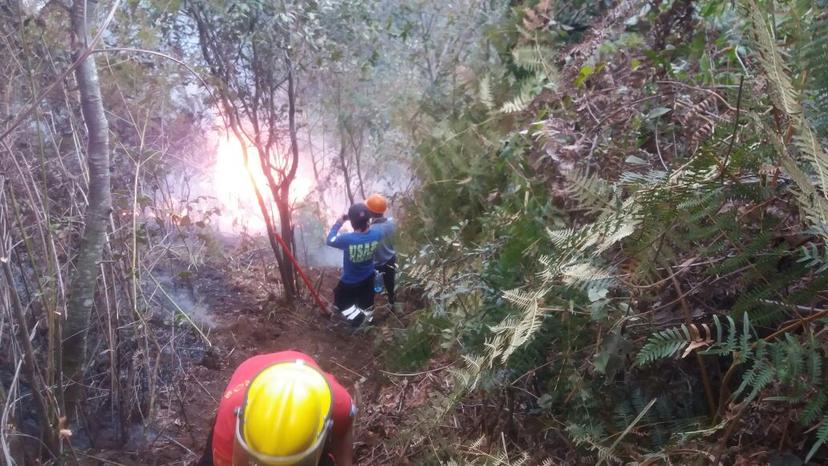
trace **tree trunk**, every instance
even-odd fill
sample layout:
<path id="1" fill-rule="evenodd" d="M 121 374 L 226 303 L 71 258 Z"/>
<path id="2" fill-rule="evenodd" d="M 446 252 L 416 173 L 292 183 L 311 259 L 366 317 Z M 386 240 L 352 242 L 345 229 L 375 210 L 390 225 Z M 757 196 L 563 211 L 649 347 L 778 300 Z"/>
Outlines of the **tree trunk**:
<path id="1" fill-rule="evenodd" d="M 291 214 L 287 189 L 281 189 L 279 198 L 273 200 L 276 204 L 280 222 L 281 235 L 285 244 L 291 246 L 294 244 Z M 280 269 L 280 273 L 284 286 L 286 298 L 291 301 L 296 297 L 297 291 L 295 276 L 296 274 L 291 260 L 285 252 L 280 251 L 282 258 Z M 294 255 L 296 256 L 294 248 Z"/>
<path id="2" fill-rule="evenodd" d="M 87 332 L 94 300 L 100 262 L 106 237 L 107 220 L 111 211 L 110 170 L 108 125 L 103 106 L 97 69 L 91 54 L 76 68 L 75 75 L 80 93 L 81 110 L 88 135 L 87 162 L 89 173 L 88 202 L 84 218 L 85 228 L 75 266 L 75 275 L 71 284 L 63 336 L 63 370 L 70 383 L 67 399 L 68 406 L 75 406 L 81 399 L 84 366 L 86 361 Z M 96 2 L 76 0 L 71 9 L 71 22 L 75 53 L 80 53 L 88 42 L 89 33 L 87 26 L 95 16 Z M 68 411 L 66 415 L 75 415 Z"/>
<path id="3" fill-rule="evenodd" d="M 340 161 L 346 193 L 350 205 L 354 204 L 354 195 L 351 188 L 346 157 L 346 143 L 344 131 L 341 123 L 340 126 L 340 150 L 339 155 Z"/>
<path id="4" fill-rule="evenodd" d="M 296 94 L 292 60 L 286 53 L 285 57 L 288 73 L 288 114 L 289 132 L 291 147 L 291 156 L 290 167 L 281 183 L 278 195 L 275 199 L 280 218 L 281 232 L 286 245 L 290 245 L 292 254 L 296 257 L 295 250 L 292 223 L 292 213 L 290 203 L 290 187 L 297 173 L 299 157 L 297 131 L 295 118 L 296 108 Z M 286 294 L 291 300 L 297 296 L 296 273 L 292 263 L 285 253 L 284 262 L 285 266 L 282 272 Z"/>
<path id="5" fill-rule="evenodd" d="M 362 135 L 364 130 L 360 127 L 360 134 L 359 143 L 356 142 L 353 136 L 353 131 L 349 129 L 348 132 L 354 154 L 355 165 L 359 191 L 363 200 L 366 199 L 361 167 L 361 159 L 362 143 L 363 139 Z"/>

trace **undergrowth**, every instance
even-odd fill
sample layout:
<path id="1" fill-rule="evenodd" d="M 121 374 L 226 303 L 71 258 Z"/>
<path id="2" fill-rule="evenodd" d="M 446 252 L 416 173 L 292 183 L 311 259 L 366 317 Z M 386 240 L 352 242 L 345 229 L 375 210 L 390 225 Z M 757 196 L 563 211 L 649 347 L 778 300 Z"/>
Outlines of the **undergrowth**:
<path id="1" fill-rule="evenodd" d="M 828 158 L 825 148 L 825 84 L 826 5 L 819 2 L 774 3 L 744 0 L 735 5 L 714 0 L 695 4 L 622 2 L 609 9 L 585 2 L 594 28 L 576 31 L 560 18 L 566 13 L 549 2 L 525 2 L 514 8 L 511 20 L 487 40 L 496 53 L 474 82 L 460 86 L 464 101 L 451 109 L 432 102 L 433 131 L 420 137 L 420 187 L 411 201 L 405 229 L 410 253 L 404 270 L 408 286 L 423 291 L 428 303 L 417 326 L 398 337 L 424 343 L 412 365 L 443 352 L 464 361 L 454 368 L 455 393 L 421 414 L 410 435 L 431 435 L 469 399 L 508 400 L 509 412 L 486 411 L 485 416 L 510 417 L 510 422 L 489 422 L 487 436 L 501 438 L 500 446 L 481 449 L 478 443 L 455 454 L 474 464 L 519 464 L 524 451 L 535 464 L 552 457 L 557 465 L 632 462 L 637 464 L 763 461 L 789 453 L 805 463 L 826 461 L 828 391 L 824 385 L 826 257 Z M 569 444 L 543 443 L 552 431 Z"/>

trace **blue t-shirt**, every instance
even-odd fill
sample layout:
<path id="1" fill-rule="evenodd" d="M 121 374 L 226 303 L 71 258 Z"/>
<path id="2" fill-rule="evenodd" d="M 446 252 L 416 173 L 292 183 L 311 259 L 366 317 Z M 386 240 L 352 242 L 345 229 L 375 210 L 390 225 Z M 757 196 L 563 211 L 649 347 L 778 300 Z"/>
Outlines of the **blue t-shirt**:
<path id="1" fill-rule="evenodd" d="M 373 258 L 375 250 L 377 249 L 384 234 L 382 231 L 371 229 L 365 232 L 354 232 L 339 234 L 338 233 L 343 224 L 338 220 L 331 228 L 326 240 L 327 245 L 343 250 L 343 265 L 341 281 L 348 284 L 354 284 L 366 280 L 374 274 L 374 267 Z"/>

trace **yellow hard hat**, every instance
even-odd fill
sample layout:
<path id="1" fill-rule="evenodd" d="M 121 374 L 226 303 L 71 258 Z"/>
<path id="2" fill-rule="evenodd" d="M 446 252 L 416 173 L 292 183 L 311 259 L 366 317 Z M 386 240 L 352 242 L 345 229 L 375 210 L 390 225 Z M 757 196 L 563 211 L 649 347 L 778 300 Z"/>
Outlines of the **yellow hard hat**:
<path id="1" fill-rule="evenodd" d="M 365 203 L 370 211 L 376 214 L 382 214 L 386 211 L 387 207 L 387 202 L 385 198 L 381 195 L 377 193 L 373 193 L 366 199 Z"/>
<path id="2" fill-rule="evenodd" d="M 331 425 L 332 392 L 324 375 L 315 368 L 299 360 L 269 366 L 253 378 L 247 390 L 244 403 L 238 412 L 236 434 L 237 440 L 247 453 L 253 456 L 261 463 L 272 465 L 288 465 L 303 464 L 311 457 L 319 457 L 324 446 L 324 442 Z"/>

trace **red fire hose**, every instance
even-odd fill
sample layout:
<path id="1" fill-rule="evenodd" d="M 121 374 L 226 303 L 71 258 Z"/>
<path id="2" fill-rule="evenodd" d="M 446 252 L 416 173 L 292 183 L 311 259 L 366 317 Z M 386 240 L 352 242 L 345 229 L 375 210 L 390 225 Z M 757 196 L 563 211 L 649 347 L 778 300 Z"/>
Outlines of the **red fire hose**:
<path id="1" fill-rule="evenodd" d="M 295 267 L 310 292 L 316 303 L 319 307 L 321 312 L 326 315 L 329 314 L 328 307 L 316 291 L 296 259 L 280 234 L 274 232 L 275 237 L 281 246 L 283 250 Z"/>

